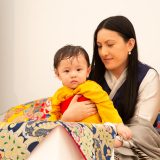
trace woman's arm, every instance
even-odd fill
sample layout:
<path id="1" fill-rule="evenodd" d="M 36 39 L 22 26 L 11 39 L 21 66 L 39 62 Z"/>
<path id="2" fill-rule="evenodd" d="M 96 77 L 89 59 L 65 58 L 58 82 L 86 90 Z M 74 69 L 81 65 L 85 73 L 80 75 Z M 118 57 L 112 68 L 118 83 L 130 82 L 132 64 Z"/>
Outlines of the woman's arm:
<path id="1" fill-rule="evenodd" d="M 79 102 L 76 100 L 78 99 L 80 95 L 75 95 L 72 100 L 69 106 L 62 116 L 61 119 L 63 121 L 73 122 L 77 122 L 82 120 L 88 117 L 97 113 L 97 109 L 95 104 L 88 100 L 89 101 L 85 101 Z"/>
<path id="2" fill-rule="evenodd" d="M 150 69 L 147 74 L 144 78 L 139 88 L 138 97 L 138 101 L 136 107 L 135 116 L 138 116 L 149 121 L 153 124 L 154 123 L 159 111 L 160 111 L 160 79 L 159 75 L 154 69 Z"/>

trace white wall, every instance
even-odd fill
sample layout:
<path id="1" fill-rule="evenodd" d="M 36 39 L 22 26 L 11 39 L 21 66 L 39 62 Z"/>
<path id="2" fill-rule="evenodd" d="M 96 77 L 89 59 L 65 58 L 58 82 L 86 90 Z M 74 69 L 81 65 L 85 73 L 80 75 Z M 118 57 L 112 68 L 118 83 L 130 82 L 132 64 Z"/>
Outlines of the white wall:
<path id="1" fill-rule="evenodd" d="M 159 60 L 160 54 L 160 46 L 159 42 L 160 32 L 160 16 L 159 12 L 160 0 L 135 0 L 133 1 L 127 0 L 53 0 L 0 0 L 0 83 L 0 113 L 4 112 L 10 107 L 33 100 L 45 97 L 51 96 L 54 92 L 61 84 L 55 76 L 53 72 L 52 64 L 54 53 L 61 47 L 66 44 L 73 44 L 82 45 L 89 53 L 91 58 L 92 52 L 93 33 L 100 21 L 109 16 L 120 14 L 128 17 L 132 22 L 134 24 L 138 39 L 140 59 L 156 68 L 160 73 L 160 64 Z"/>

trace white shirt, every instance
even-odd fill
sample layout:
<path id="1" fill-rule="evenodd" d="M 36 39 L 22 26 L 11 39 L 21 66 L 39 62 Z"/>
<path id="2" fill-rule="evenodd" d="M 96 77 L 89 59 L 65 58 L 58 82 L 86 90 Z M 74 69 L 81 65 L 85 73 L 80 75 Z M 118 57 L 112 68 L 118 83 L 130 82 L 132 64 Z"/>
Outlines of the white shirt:
<path id="1" fill-rule="evenodd" d="M 139 87 L 138 96 L 138 100 L 136 105 L 136 109 L 134 115 L 134 116 L 138 116 L 149 121 L 153 124 L 157 117 L 158 113 L 160 110 L 160 78 L 158 73 L 153 69 L 149 69 L 149 70 L 144 78 L 141 83 Z M 111 92 L 109 95 L 112 100 L 117 91 L 121 86 L 125 80 L 126 78 L 126 70 L 124 70 L 124 71 L 118 79 L 110 72 L 108 71 L 106 71 L 105 75 L 105 79 L 107 82 L 111 90 Z"/>

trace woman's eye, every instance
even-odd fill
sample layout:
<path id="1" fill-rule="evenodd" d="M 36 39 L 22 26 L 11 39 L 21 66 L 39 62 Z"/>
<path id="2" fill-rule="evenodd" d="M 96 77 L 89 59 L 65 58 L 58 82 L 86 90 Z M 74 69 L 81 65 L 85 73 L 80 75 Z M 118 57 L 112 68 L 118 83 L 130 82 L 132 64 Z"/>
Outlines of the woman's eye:
<path id="1" fill-rule="evenodd" d="M 108 47 L 113 47 L 114 44 L 108 44 Z"/>
<path id="2" fill-rule="evenodd" d="M 102 48 L 102 46 L 98 45 L 97 46 L 98 48 Z"/>

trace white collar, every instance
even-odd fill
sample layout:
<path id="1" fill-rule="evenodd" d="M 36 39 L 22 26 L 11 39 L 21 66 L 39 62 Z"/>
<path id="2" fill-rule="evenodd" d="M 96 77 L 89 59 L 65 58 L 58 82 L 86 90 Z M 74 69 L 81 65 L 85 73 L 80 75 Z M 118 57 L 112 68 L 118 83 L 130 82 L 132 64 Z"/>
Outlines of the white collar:
<path id="1" fill-rule="evenodd" d="M 106 71 L 104 75 L 104 77 L 108 85 L 111 90 L 110 94 L 109 95 L 111 99 L 113 98 L 117 91 L 121 86 L 124 82 L 126 78 L 127 68 L 122 72 L 122 73 L 118 79 L 109 71 L 106 70 Z"/>

